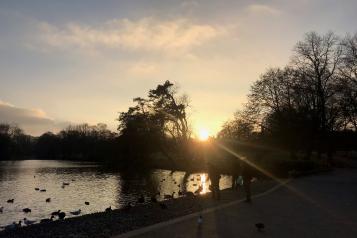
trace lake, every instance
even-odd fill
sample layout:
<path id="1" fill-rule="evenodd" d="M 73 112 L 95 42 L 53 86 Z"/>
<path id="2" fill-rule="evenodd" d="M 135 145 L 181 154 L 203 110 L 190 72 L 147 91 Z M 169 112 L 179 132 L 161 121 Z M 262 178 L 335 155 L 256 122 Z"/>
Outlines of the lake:
<path id="1" fill-rule="evenodd" d="M 49 218 L 51 213 L 58 210 L 66 212 L 67 217 L 73 216 L 68 212 L 81 209 L 81 215 L 103 211 L 110 206 L 114 209 L 123 207 L 130 202 L 134 205 L 139 205 L 138 198 L 144 194 L 146 203 L 150 202 L 150 197 L 157 193 L 161 194 L 156 196 L 158 200 L 164 200 L 164 195 L 171 195 L 175 198 L 179 197 L 179 191 L 196 191 L 200 185 L 203 189 L 202 193 L 206 193 L 210 184 L 206 174 L 201 173 L 191 174 L 182 171 L 154 170 L 143 173 L 123 172 L 117 172 L 109 171 L 97 164 L 88 162 L 82 162 L 51 160 L 25 160 L 21 161 L 0 161 L 0 207 L 5 207 L 0 215 L 0 227 L 25 218 L 38 221 L 44 218 Z M 220 181 L 220 189 L 231 187 L 231 177 L 223 175 Z M 25 214 L 21 209 L 30 207 L 31 213 Z M 35 191 L 35 188 L 46 189 L 46 192 Z M 14 199 L 14 203 L 6 203 L 10 199 Z M 51 198 L 51 202 L 46 202 L 46 198 Z M 63 183 L 70 183 L 64 187 Z M 89 205 L 84 204 L 89 201 Z"/>

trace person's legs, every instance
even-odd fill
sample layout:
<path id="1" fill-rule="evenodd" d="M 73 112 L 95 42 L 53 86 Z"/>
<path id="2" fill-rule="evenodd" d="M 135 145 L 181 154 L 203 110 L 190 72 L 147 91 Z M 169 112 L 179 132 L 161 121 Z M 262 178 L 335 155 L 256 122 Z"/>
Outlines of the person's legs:
<path id="1" fill-rule="evenodd" d="M 237 180 L 238 176 L 234 175 L 232 175 L 232 188 L 231 186 L 232 190 L 238 189 L 237 188 Z"/>
<path id="2" fill-rule="evenodd" d="M 251 202 L 251 191 L 250 187 L 251 183 L 251 178 L 247 177 L 243 177 L 243 184 L 246 195 L 246 202 Z"/>

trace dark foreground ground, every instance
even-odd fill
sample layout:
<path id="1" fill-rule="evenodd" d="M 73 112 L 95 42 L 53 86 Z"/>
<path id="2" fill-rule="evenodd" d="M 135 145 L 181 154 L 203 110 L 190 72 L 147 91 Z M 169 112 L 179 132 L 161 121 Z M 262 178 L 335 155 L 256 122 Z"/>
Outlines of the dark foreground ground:
<path id="1" fill-rule="evenodd" d="M 260 238 L 274 237 L 303 238 L 315 237 L 319 238 L 334 237 L 357 238 L 357 169 L 353 170 L 336 170 L 332 172 L 297 179 L 292 181 L 285 186 L 254 199 L 252 204 L 241 203 L 237 202 L 225 207 L 204 213 L 202 225 L 198 225 L 196 216 L 187 216 L 183 219 L 172 222 L 168 222 L 130 232 L 114 238 L 134 237 L 139 238 L 162 238 L 166 237 L 175 238 L 183 237 L 187 238 L 194 237 L 214 238 L 219 237 Z M 265 223 L 265 229 L 259 233 L 254 225 L 259 222 Z"/>
<path id="2" fill-rule="evenodd" d="M 244 197 L 244 192 L 226 190 L 222 192 L 222 197 L 219 202 L 213 201 L 208 194 L 204 196 L 192 197 L 184 197 L 177 199 L 168 200 L 164 202 L 168 209 L 162 209 L 158 203 L 143 205 L 134 207 L 128 210 L 115 210 L 111 212 L 86 215 L 79 217 L 67 219 L 60 221 L 56 221 L 46 224 L 37 224 L 26 227 L 22 227 L 11 231 L 0 231 L 0 237 L 34 237 L 38 238 L 71 237 L 111 237 L 136 229 L 165 221 L 203 210 L 207 208 L 218 206 Z M 258 181 L 253 184 L 253 193 L 258 194 L 272 187 L 277 184 L 272 181 Z"/>

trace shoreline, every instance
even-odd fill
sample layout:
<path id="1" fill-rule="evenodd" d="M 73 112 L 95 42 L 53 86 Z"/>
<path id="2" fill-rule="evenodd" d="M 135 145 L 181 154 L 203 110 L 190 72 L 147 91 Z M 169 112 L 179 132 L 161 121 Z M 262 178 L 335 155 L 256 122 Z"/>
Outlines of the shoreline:
<path id="1" fill-rule="evenodd" d="M 240 199 L 244 198 L 245 194 L 242 190 L 234 191 L 230 189 L 221 190 L 221 201 L 215 201 L 211 199 L 210 193 L 194 197 L 182 197 L 168 200 L 158 203 L 150 203 L 133 207 L 128 210 L 124 209 L 119 209 L 108 212 L 104 212 L 89 214 L 77 217 L 69 218 L 61 221 L 59 220 L 44 224 L 37 224 L 26 226 L 10 231 L 0 231 L 0 237 L 32 237 L 43 238 L 56 237 L 60 238 L 65 237 L 101 237 L 105 238 L 115 236 L 137 229 L 152 225 L 161 222 L 166 221 L 220 205 Z M 278 184 L 274 181 L 270 180 L 262 180 L 252 184 L 252 194 L 255 195 L 266 191 Z M 164 204 L 168 209 L 162 209 L 160 204 Z"/>

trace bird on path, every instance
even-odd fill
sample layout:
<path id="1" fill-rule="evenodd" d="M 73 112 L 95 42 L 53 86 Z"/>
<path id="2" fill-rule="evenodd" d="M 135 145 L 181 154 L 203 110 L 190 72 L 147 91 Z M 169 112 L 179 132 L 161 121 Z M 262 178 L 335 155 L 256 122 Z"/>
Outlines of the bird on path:
<path id="1" fill-rule="evenodd" d="M 266 226 L 262 223 L 256 223 L 255 225 L 258 231 L 261 232 L 262 232 L 265 227 Z"/>
<path id="2" fill-rule="evenodd" d="M 41 189 L 40 192 L 46 192 L 46 189 Z"/>
<path id="3" fill-rule="evenodd" d="M 3 212 L 4 207 L 0 207 L 0 213 L 4 213 Z"/>
<path id="4" fill-rule="evenodd" d="M 86 201 L 85 204 L 86 205 L 90 205 L 90 203 Z"/>
<path id="5" fill-rule="evenodd" d="M 14 203 L 14 199 L 10 199 L 6 201 L 8 202 L 6 203 Z"/>
<path id="6" fill-rule="evenodd" d="M 48 203 L 51 202 L 51 198 L 47 198 L 45 201 Z"/>
<path id="7" fill-rule="evenodd" d="M 41 190 L 40 189 L 36 187 L 35 190 L 37 191 Z"/>

